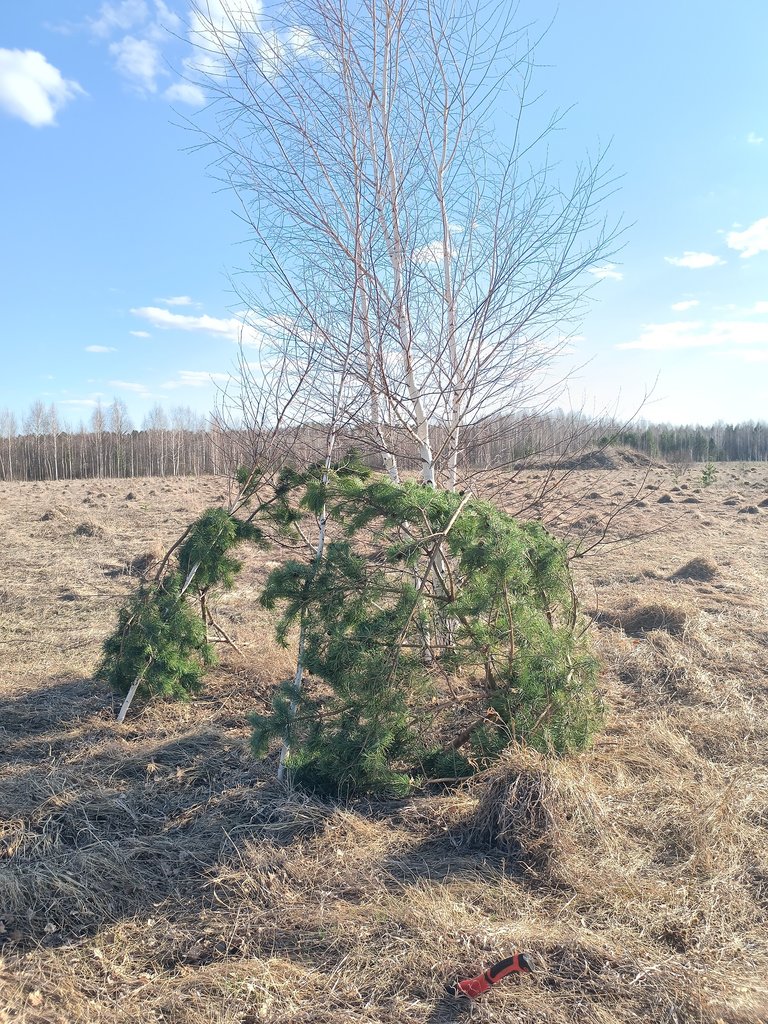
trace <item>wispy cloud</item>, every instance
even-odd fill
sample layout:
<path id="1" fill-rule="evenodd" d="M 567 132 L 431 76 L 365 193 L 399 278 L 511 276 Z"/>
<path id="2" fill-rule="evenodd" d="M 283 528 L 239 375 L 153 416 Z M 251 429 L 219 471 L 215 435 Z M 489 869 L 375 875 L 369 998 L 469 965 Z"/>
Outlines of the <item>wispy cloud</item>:
<path id="1" fill-rule="evenodd" d="M 418 248 L 414 252 L 414 259 L 417 264 L 425 264 L 436 263 L 441 264 L 444 258 L 445 248 L 441 240 L 436 240 Z"/>
<path id="2" fill-rule="evenodd" d="M 98 406 L 98 400 L 91 398 L 84 399 L 62 399 L 57 403 L 64 406 L 78 406 L 92 408 Z"/>
<path id="3" fill-rule="evenodd" d="M 223 53 L 232 47 L 236 49 L 243 33 L 254 36 L 262 34 L 261 22 L 263 13 L 263 0 L 241 0 L 234 6 L 227 0 L 209 0 L 200 10 L 192 10 L 189 35 L 190 41 L 210 56 L 220 52 Z"/>
<path id="4" fill-rule="evenodd" d="M 158 79 L 170 74 L 164 62 L 162 51 L 164 44 L 173 38 L 171 33 L 178 33 L 181 26 L 181 18 L 162 0 L 153 0 L 151 7 L 147 0 L 121 0 L 121 2 L 107 2 L 102 4 L 98 17 L 88 23 L 91 33 L 98 38 L 105 40 L 118 36 L 109 43 L 109 51 L 114 59 L 116 69 L 142 96 L 158 93 Z M 181 89 L 180 93 L 172 97 L 184 101 L 185 91 Z"/>
<path id="5" fill-rule="evenodd" d="M 149 389 L 146 385 L 138 382 L 125 381 L 121 380 L 110 380 L 108 382 L 109 386 L 121 390 L 129 391 L 141 395 L 148 395 Z"/>
<path id="6" fill-rule="evenodd" d="M 747 136 L 746 140 L 748 144 L 753 145 L 761 145 L 765 141 L 763 137 L 759 136 L 756 132 L 750 131 Z"/>
<path id="7" fill-rule="evenodd" d="M 149 16 L 149 7 L 145 0 L 121 0 L 121 2 L 113 3 L 108 2 L 102 3 L 97 17 L 88 21 L 88 25 L 91 31 L 95 36 L 105 38 L 117 31 L 126 31 L 146 21 Z"/>
<path id="8" fill-rule="evenodd" d="M 691 300 L 685 300 L 674 303 L 671 306 L 672 310 L 680 312 L 699 306 L 701 301 L 693 299 Z"/>
<path id="9" fill-rule="evenodd" d="M 79 95 L 85 95 L 84 90 L 76 81 L 65 79 L 57 68 L 48 62 L 42 53 L 31 50 L 20 50 L 0 49 L 0 108 L 12 117 L 17 117 L 34 127 L 50 126 L 56 124 L 56 115 L 68 103 Z"/>
<path id="10" fill-rule="evenodd" d="M 738 353 L 739 358 L 746 363 L 768 363 L 768 349 L 748 349 Z M 727 355 L 732 355 L 732 353 L 723 353 Z"/>
<path id="11" fill-rule="evenodd" d="M 702 321 L 677 321 L 673 322 L 645 325 L 637 339 L 617 344 L 616 348 L 622 350 L 638 349 L 642 350 L 663 351 L 715 347 L 719 346 L 732 347 L 768 345 L 768 324 L 749 321 L 722 321 L 709 324 Z"/>
<path id="12" fill-rule="evenodd" d="M 157 300 L 168 306 L 175 307 L 188 307 L 198 305 L 190 296 L 182 295 L 165 298 L 161 298 Z"/>
<path id="13" fill-rule="evenodd" d="M 602 267 L 588 268 L 588 272 L 593 275 L 597 280 L 606 279 L 619 281 L 623 280 L 623 273 L 616 270 L 614 264 L 609 263 Z"/>
<path id="14" fill-rule="evenodd" d="M 685 251 L 681 257 L 664 257 L 666 262 L 675 266 L 693 269 L 701 269 L 723 264 L 725 261 L 716 255 L 704 252 Z"/>
<path id="15" fill-rule="evenodd" d="M 768 301 L 757 301 L 753 307 L 751 312 L 758 314 L 768 314 Z"/>
<path id="16" fill-rule="evenodd" d="M 768 250 L 768 216 L 756 221 L 743 231 L 732 231 L 726 237 L 726 243 L 729 248 L 739 251 L 741 258 L 749 258 Z"/>
<path id="17" fill-rule="evenodd" d="M 263 0 L 240 0 L 234 5 L 230 0 L 206 0 L 205 4 L 194 5 L 190 20 L 189 40 L 193 48 L 192 56 L 185 62 L 189 72 L 218 75 L 227 69 L 230 61 L 242 46 L 242 39 L 247 37 L 254 52 L 258 52 L 260 72 L 267 77 L 274 76 L 291 61 L 312 54 L 321 59 L 330 58 L 316 39 L 304 26 L 296 25 L 277 28 L 265 19 Z"/>
<path id="18" fill-rule="evenodd" d="M 94 344 L 86 346 L 84 350 L 90 353 L 108 353 L 117 351 L 117 348 L 99 345 Z"/>
<path id="19" fill-rule="evenodd" d="M 223 383 L 231 379 L 231 375 L 226 373 L 217 372 L 195 371 L 180 370 L 178 378 L 166 382 L 161 385 L 162 388 L 171 390 L 182 388 L 199 388 L 209 386 L 216 383 Z"/>
<path id="20" fill-rule="evenodd" d="M 151 333 L 143 330 L 132 330 L 128 333 L 135 337 L 142 338 L 147 338 L 151 337 Z"/>
<path id="21" fill-rule="evenodd" d="M 235 318 L 218 318 L 207 315 L 178 314 L 163 308 L 150 306 L 131 309 L 132 314 L 148 321 L 156 328 L 180 330 L 190 332 L 201 332 L 225 337 L 233 341 L 238 341 L 244 333 L 248 330 L 242 322 Z"/>
<path id="22" fill-rule="evenodd" d="M 166 89 L 163 94 L 164 98 L 171 102 L 178 102 L 193 106 L 199 107 L 204 105 L 206 98 L 202 89 L 198 86 L 190 82 L 182 81 L 173 84 Z"/>
<path id="23" fill-rule="evenodd" d="M 160 49 L 152 40 L 128 36 L 110 44 L 109 51 L 115 59 L 115 64 L 117 71 L 140 90 L 152 93 L 157 92 L 157 76 L 165 72 Z"/>

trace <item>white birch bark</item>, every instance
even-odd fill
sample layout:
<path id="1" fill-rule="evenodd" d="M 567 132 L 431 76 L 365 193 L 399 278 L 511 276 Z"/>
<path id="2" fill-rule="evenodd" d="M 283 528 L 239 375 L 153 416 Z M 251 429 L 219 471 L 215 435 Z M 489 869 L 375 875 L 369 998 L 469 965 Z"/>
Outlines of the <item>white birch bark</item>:
<path id="1" fill-rule="evenodd" d="M 116 720 L 119 724 L 123 723 L 134 698 L 145 673 L 146 668 L 135 678 L 125 697 L 118 714 Z"/>

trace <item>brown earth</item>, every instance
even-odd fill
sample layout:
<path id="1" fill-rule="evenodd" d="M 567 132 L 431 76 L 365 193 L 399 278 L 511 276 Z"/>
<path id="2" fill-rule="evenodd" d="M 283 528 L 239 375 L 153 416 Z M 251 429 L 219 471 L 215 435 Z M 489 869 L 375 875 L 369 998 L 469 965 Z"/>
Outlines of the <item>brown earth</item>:
<path id="1" fill-rule="evenodd" d="M 542 515 L 582 556 L 572 563 L 599 656 L 609 721 L 591 753 L 555 764 L 518 748 L 485 777 L 453 792 L 429 791 L 389 804 L 328 805 L 285 791 L 274 782 L 275 761 L 257 762 L 249 755 L 247 714 L 268 708 L 272 686 L 290 670 L 291 656 L 271 640 L 269 616 L 256 605 L 260 582 L 279 554 L 250 555 L 237 591 L 219 598 L 216 613 L 243 653 L 226 648 L 203 696 L 189 704 L 150 702 L 116 726 L 114 698 L 91 678 L 101 643 L 138 576 L 198 512 L 223 498 L 222 480 L 138 481 L 111 480 L 0 486 L 0 1023 L 89 1024 L 163 1021 L 184 1024 L 311 1024 L 323 1022 L 429 1024 L 467 1019 L 528 1024 L 757 1024 L 768 1021 L 768 727 L 768 466 L 720 465 L 715 484 L 701 488 L 699 466 L 680 482 L 668 468 L 627 466 L 605 472 L 580 469 L 558 476 L 534 470 L 487 485 L 486 492 L 524 516 Z M 502 983 L 469 1009 L 443 994 L 445 983 L 478 971 L 519 947 L 531 952 L 535 976 Z"/>

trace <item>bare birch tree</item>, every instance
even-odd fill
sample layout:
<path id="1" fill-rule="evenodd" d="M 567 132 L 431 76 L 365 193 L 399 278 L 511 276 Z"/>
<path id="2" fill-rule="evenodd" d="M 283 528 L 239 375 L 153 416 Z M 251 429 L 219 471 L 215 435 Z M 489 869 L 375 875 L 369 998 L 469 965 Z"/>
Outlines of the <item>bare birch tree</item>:
<path id="1" fill-rule="evenodd" d="M 483 4 L 446 0 L 290 0 L 266 13 L 248 0 L 211 0 L 196 7 L 190 30 L 211 103 L 197 126 L 219 150 L 218 168 L 234 191 L 254 239 L 252 267 L 240 290 L 255 329 L 265 317 L 295 323 L 297 336 L 314 334 L 322 324 L 326 359 L 341 367 L 367 394 L 360 422 L 394 480 L 398 478 L 397 452 L 405 443 L 417 453 L 424 483 L 456 486 L 466 429 L 503 410 L 531 407 L 557 380 L 551 369 L 566 343 L 587 288 L 585 271 L 611 253 L 617 239 L 600 212 L 613 183 L 602 157 L 576 168 L 567 183 L 547 155 L 548 139 L 562 126 L 559 112 L 531 129 L 534 58 L 526 26 L 518 27 L 514 5 L 498 0 Z"/>

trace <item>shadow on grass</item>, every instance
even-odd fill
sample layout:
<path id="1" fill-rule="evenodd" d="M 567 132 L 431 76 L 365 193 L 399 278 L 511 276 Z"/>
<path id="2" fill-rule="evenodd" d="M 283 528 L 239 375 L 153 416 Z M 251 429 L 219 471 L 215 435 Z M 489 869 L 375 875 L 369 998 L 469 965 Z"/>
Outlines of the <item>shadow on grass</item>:
<path id="1" fill-rule="evenodd" d="M 4 741 L 1 751 L 4 758 L 13 759 L 20 750 L 28 749 L 23 745 L 29 741 L 42 742 L 51 738 L 50 734 L 91 722 L 95 723 L 112 716 L 114 701 L 111 691 L 89 678 L 77 677 L 57 681 L 53 685 L 40 687 L 9 697 L 0 694 L 0 733 Z"/>
<path id="2" fill-rule="evenodd" d="M 225 856 L 233 856 L 233 838 L 267 835 L 272 844 L 289 844 L 299 835 L 321 827 L 324 815 L 308 813 L 307 803 L 266 780 L 269 771 L 250 757 L 240 732 L 218 728 L 216 723 L 179 735 L 186 725 L 171 713 L 161 723 L 155 714 L 138 717 L 127 727 L 115 726 L 111 694 L 88 679 L 68 680 L 0 701 L 0 920 L 0 942 L 18 950 L 38 945 L 61 946 L 78 942 L 128 918 L 156 915 L 162 903 L 171 915 L 193 915 L 213 903 L 209 874 Z"/>
<path id="3" fill-rule="evenodd" d="M 473 1005 L 468 999 L 458 999 L 451 993 L 447 991 L 434 1003 L 429 1015 L 425 1020 L 424 1024 L 452 1024 L 452 1022 L 468 1020 L 473 1016 Z"/>

